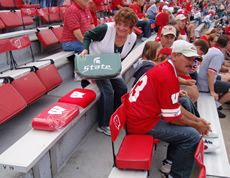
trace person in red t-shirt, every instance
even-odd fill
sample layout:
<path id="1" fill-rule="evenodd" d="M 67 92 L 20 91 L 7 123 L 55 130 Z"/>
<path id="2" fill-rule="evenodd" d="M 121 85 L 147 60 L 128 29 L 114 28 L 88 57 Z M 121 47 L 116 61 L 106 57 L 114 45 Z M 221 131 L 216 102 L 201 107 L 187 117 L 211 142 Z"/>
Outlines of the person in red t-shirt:
<path id="1" fill-rule="evenodd" d="M 127 122 L 127 129 L 128 133 L 147 134 L 153 135 L 154 137 L 169 143 L 167 156 L 173 163 L 170 176 L 180 178 L 189 178 L 193 166 L 195 149 L 201 137 L 200 134 L 205 135 L 210 131 L 210 126 L 205 120 L 194 115 L 187 111 L 182 107 L 180 105 L 178 101 L 180 88 L 178 78 L 178 74 L 185 74 L 190 71 L 196 55 L 198 56 L 196 49 L 192 44 L 182 40 L 176 40 L 172 47 L 172 58 L 169 60 L 158 65 L 151 69 L 139 79 L 132 89 L 129 94 L 125 95 L 124 94 L 122 107 L 125 107 Z"/>
<path id="2" fill-rule="evenodd" d="M 71 5 L 68 8 L 65 13 L 64 20 L 64 25 L 62 37 L 61 42 L 62 40 L 62 48 L 66 51 L 75 51 L 76 53 L 80 53 L 83 49 L 83 40 L 85 32 L 89 30 L 93 27 L 94 27 L 93 22 L 93 20 L 90 11 L 88 7 L 89 0 L 73 0 Z"/>

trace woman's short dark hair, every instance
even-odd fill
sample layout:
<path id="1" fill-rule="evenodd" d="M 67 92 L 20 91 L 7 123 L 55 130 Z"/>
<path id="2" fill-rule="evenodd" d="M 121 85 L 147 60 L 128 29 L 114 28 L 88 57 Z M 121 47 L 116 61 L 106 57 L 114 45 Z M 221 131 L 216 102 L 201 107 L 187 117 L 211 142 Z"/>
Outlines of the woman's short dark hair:
<path id="1" fill-rule="evenodd" d="M 116 13 L 114 18 L 115 22 L 116 23 L 120 22 L 124 22 L 125 24 L 129 24 L 130 28 L 133 28 L 136 24 L 138 19 L 136 14 L 135 13 L 131 8 L 125 7 L 121 9 Z"/>
<path id="2" fill-rule="evenodd" d="M 201 51 L 205 54 L 207 53 L 209 49 L 209 45 L 208 44 L 205 40 L 199 39 L 195 41 L 194 44 L 195 46 L 199 46 Z"/>
<path id="3" fill-rule="evenodd" d="M 220 46 L 222 48 L 224 48 L 228 45 L 229 39 L 227 35 L 220 35 L 216 42 L 216 44 Z"/>

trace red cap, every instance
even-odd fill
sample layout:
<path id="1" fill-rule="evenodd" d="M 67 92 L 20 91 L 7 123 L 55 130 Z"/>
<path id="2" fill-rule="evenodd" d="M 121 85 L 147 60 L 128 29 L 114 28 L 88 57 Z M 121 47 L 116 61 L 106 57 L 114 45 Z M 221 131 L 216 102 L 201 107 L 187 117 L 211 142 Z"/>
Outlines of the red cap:
<path id="1" fill-rule="evenodd" d="M 171 55 L 172 51 L 172 48 L 164 48 L 160 49 L 160 50 L 158 54 L 158 56 L 161 55 L 169 55 L 167 56 Z"/>

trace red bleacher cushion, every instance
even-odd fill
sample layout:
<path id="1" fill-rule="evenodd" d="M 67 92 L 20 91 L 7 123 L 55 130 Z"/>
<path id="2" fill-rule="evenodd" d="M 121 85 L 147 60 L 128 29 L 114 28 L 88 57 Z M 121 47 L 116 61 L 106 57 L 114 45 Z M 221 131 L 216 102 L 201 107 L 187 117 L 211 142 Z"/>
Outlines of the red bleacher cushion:
<path id="1" fill-rule="evenodd" d="M 40 41 L 43 46 L 43 47 L 47 47 L 58 43 L 59 42 L 55 35 L 54 34 L 51 29 L 44 29 L 46 30 L 42 30 L 36 33 L 37 36 L 39 41 Z"/>
<path id="2" fill-rule="evenodd" d="M 12 83 L 12 84 L 19 93 L 21 94 L 28 104 L 34 101 L 40 97 L 47 92 L 45 87 L 34 72 L 29 72 L 29 73 L 19 78 L 14 80 Z"/>
<path id="3" fill-rule="evenodd" d="M 47 66 L 40 69 L 36 71 L 36 73 L 38 77 L 44 85 L 46 87 L 47 91 L 49 91 L 56 87 L 62 83 L 62 79 L 59 73 L 58 72 L 58 71 L 54 64 L 51 64 Z"/>
<path id="4" fill-rule="evenodd" d="M 154 146 L 153 141 L 153 137 L 149 135 L 127 135 L 122 142 L 118 153 L 116 157 L 116 167 L 124 169 L 130 169 L 149 170 L 151 169 L 152 161 L 153 150 Z M 142 146 L 145 145 L 144 147 Z"/>
<path id="5" fill-rule="evenodd" d="M 53 104 L 35 117 L 32 121 L 32 127 L 35 129 L 42 130 L 53 131 L 61 128 L 65 126 L 69 123 L 79 114 L 79 110 L 78 106 L 70 104 L 58 102 Z"/>
<path id="6" fill-rule="evenodd" d="M 78 105 L 84 108 L 88 106 L 94 99 L 95 101 L 96 95 L 96 94 L 93 90 L 80 88 L 77 88 L 73 90 L 61 98 L 60 97 L 59 102 L 62 102 L 74 104 Z"/>
<path id="7" fill-rule="evenodd" d="M 16 114 L 22 110 L 27 106 L 26 102 L 24 99 L 11 84 L 2 84 L 4 85 L 0 86 L 0 97 L 1 95 L 0 104 L 0 124 L 8 120 Z"/>

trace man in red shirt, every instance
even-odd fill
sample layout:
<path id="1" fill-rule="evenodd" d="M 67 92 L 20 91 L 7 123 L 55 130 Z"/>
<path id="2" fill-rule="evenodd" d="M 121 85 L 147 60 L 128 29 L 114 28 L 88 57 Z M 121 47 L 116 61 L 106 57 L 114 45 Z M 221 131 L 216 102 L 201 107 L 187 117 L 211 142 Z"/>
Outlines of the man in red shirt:
<path id="1" fill-rule="evenodd" d="M 64 27 L 62 37 L 62 46 L 65 51 L 75 51 L 76 53 L 80 53 L 83 49 L 83 40 L 85 32 L 89 30 L 93 27 L 94 27 L 93 22 L 93 20 L 90 11 L 88 7 L 89 0 L 73 0 L 72 3 L 68 9 L 66 10 L 64 20 Z"/>
<path id="2" fill-rule="evenodd" d="M 173 162 L 170 175 L 165 176 L 177 178 L 189 178 L 194 162 L 194 154 L 197 144 L 201 138 L 200 134 L 205 135 L 210 131 L 210 125 L 203 119 L 198 117 L 187 111 L 179 104 L 178 100 L 180 88 L 178 78 L 178 74 L 186 74 L 191 70 L 195 57 L 198 56 L 196 49 L 192 44 L 182 40 L 176 40 L 172 47 L 172 59 L 158 65 L 151 69 L 143 76 L 139 80 L 132 89 L 129 94 L 124 96 L 124 106 L 126 111 L 127 121 L 127 128 L 129 133 L 150 134 L 159 139 L 169 143 L 167 157 Z"/>

